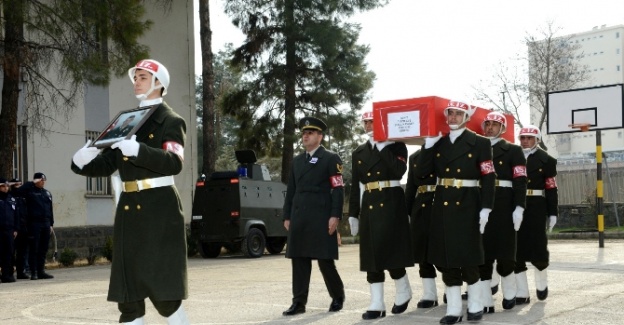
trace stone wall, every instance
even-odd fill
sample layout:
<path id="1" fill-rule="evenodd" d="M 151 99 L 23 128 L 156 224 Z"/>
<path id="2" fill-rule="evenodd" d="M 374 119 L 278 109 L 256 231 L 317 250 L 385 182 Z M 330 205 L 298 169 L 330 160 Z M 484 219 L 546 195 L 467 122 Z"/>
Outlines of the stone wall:
<path id="1" fill-rule="evenodd" d="M 113 236 L 113 226 L 86 226 L 84 227 L 72 227 L 56 228 L 54 229 L 56 236 L 57 244 L 57 248 L 59 255 L 66 247 L 76 252 L 80 258 L 85 258 L 91 255 L 91 251 L 100 256 L 101 256 L 100 250 L 105 247 L 106 239 Z M 53 254 L 54 246 L 53 238 L 50 244 L 49 252 Z"/>

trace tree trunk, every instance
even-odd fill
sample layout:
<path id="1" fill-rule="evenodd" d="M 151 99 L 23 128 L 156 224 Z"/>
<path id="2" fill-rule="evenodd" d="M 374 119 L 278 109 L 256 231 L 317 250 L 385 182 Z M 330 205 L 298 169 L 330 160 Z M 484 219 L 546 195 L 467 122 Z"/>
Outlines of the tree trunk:
<path id="1" fill-rule="evenodd" d="M 284 30 L 286 42 L 286 68 L 284 122 L 284 140 L 282 160 L 281 182 L 288 183 L 294 152 L 293 146 L 295 141 L 296 83 L 296 43 L 293 35 L 294 29 L 294 0 L 287 0 L 285 3 L 285 23 Z"/>
<path id="2" fill-rule="evenodd" d="M 3 11 L 5 15 L 5 32 L 3 70 L 3 84 L 1 104 L 2 109 L 0 115 L 0 175 L 10 178 L 13 178 L 13 154 L 15 150 L 17 130 L 17 117 L 21 75 L 20 71 L 21 63 L 21 47 L 23 43 L 23 22 L 24 2 L 20 0 L 3 1 Z"/>
<path id="3" fill-rule="evenodd" d="M 214 80 L 213 55 L 211 46 L 212 36 L 212 32 L 210 26 L 210 13 L 208 0 L 199 0 L 200 31 L 202 62 L 202 73 L 203 87 L 202 91 L 203 103 L 203 114 L 202 118 L 203 130 L 203 161 L 202 172 L 209 176 L 215 171 L 216 155 L 215 132 L 215 107 Z"/>

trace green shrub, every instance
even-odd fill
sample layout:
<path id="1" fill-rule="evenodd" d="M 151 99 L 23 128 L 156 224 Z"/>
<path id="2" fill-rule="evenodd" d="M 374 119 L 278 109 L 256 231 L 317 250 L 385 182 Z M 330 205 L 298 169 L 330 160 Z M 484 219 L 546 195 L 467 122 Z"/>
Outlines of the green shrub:
<path id="1" fill-rule="evenodd" d="M 77 258 L 78 258 L 78 254 L 74 251 L 66 247 L 61 253 L 60 255 L 59 262 L 64 266 L 72 266 Z"/>
<path id="2" fill-rule="evenodd" d="M 105 245 L 102 249 L 101 253 L 103 257 L 105 257 L 108 261 L 112 261 L 113 257 L 113 242 L 112 237 L 108 236 L 107 236 L 105 240 Z"/>

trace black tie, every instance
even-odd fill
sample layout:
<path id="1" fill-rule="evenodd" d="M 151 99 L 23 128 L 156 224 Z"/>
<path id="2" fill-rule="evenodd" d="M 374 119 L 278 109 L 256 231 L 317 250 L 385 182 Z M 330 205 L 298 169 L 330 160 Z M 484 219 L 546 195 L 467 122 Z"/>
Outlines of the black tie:
<path id="1" fill-rule="evenodd" d="M 308 153 L 306 153 L 306 161 L 309 161 L 310 159 L 310 154 Z"/>

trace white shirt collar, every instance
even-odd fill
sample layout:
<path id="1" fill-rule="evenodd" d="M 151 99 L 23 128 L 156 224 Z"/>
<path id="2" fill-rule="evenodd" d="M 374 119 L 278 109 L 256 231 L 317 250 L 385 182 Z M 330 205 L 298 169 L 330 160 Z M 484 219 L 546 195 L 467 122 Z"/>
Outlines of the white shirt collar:
<path id="1" fill-rule="evenodd" d="M 139 107 L 143 107 L 150 106 L 158 104 L 160 104 L 163 102 L 163 98 L 161 97 L 158 98 L 145 100 L 140 101 Z"/>
<path id="2" fill-rule="evenodd" d="M 459 136 L 467 129 L 464 127 L 456 130 L 451 130 L 449 134 L 449 138 L 451 141 L 451 143 L 455 143 L 454 142 L 457 138 Z"/>

